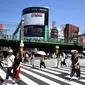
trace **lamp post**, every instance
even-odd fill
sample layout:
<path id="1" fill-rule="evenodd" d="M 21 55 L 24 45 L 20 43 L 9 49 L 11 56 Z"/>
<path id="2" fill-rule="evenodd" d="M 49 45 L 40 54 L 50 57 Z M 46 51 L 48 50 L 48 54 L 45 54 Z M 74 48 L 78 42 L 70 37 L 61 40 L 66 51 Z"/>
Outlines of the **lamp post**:
<path id="1" fill-rule="evenodd" d="M 21 21 L 21 40 L 23 40 L 24 32 L 24 18 L 22 18 Z"/>
<path id="2" fill-rule="evenodd" d="M 20 45 L 20 47 L 21 57 L 23 57 L 24 49 L 24 45 L 23 40 L 21 40 Z"/>
<path id="3" fill-rule="evenodd" d="M 20 41 L 21 39 L 20 46 L 21 57 L 23 57 L 24 49 L 24 44 L 23 40 L 24 32 L 24 18 L 22 18 L 21 23 L 21 37 Z"/>
<path id="4" fill-rule="evenodd" d="M 59 52 L 59 46 L 54 47 L 56 48 L 56 52 L 55 52 L 57 56 Z"/>

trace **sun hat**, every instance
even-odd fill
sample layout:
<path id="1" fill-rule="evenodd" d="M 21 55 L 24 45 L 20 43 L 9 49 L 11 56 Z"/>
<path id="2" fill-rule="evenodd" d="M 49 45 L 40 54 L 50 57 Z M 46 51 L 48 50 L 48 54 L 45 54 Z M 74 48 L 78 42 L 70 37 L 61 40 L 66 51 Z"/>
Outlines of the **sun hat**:
<path id="1" fill-rule="evenodd" d="M 13 50 L 11 49 L 8 50 L 9 53 L 13 53 Z"/>

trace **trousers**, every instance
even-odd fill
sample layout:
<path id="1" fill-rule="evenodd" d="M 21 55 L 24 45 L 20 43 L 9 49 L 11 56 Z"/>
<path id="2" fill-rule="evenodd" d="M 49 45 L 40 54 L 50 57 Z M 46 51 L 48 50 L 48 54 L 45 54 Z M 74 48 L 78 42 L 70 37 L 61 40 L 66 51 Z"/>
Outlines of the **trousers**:
<path id="1" fill-rule="evenodd" d="M 7 70 L 6 76 L 6 80 L 10 78 L 9 77 L 11 74 L 12 67 L 8 67 Z"/>
<path id="2" fill-rule="evenodd" d="M 80 68 L 78 69 L 74 69 L 76 68 L 72 67 L 70 76 L 73 77 L 75 72 L 77 75 L 77 77 L 80 77 Z"/>

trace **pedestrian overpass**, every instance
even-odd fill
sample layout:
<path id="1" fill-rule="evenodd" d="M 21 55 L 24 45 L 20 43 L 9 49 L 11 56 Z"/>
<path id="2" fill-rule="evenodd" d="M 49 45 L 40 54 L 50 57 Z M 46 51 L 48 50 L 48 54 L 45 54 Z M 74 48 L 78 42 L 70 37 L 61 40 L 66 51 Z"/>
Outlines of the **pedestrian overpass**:
<path id="1" fill-rule="evenodd" d="M 30 47 L 35 48 L 36 47 L 37 48 L 41 48 L 45 50 L 54 50 L 55 46 L 59 46 L 60 49 L 71 50 L 71 49 L 75 49 L 82 50 L 83 44 L 82 43 L 74 42 L 69 41 L 71 42 L 59 41 L 52 39 L 48 39 L 47 41 L 38 39 L 31 39 L 33 40 L 23 38 L 23 41 L 25 45 L 25 47 L 32 48 Z M 20 46 L 20 42 L 22 42 L 20 40 L 16 35 L 22 27 L 21 28 L 22 24 L 22 21 L 20 21 L 20 22 L 13 34 L 10 38 L 8 37 L 5 36 L 7 35 L 0 36 L 0 46 L 4 46 L 16 48 Z M 79 36 L 75 36 L 78 37 L 82 35 L 77 35 Z M 81 34 L 84 35 L 85 35 L 85 34 Z"/>
<path id="2" fill-rule="evenodd" d="M 23 47 L 28 48 L 26 47 L 31 48 L 39 48 L 46 51 L 54 51 L 55 47 L 58 46 L 59 46 L 59 49 L 64 50 L 68 50 L 75 49 L 82 50 L 83 44 L 75 42 L 61 42 L 54 40 L 55 41 L 50 40 L 46 41 L 42 40 L 38 41 L 39 40 L 35 41 L 37 40 L 29 40 L 31 41 L 27 40 L 23 40 L 25 46 Z M 20 42 L 20 40 L 16 38 L 17 39 L 10 38 L 12 39 L 6 38 L 0 38 L 0 46 L 1 46 L 5 47 L 3 46 L 10 47 L 11 47 L 15 49 L 19 47 L 20 45 L 21 40 Z"/>

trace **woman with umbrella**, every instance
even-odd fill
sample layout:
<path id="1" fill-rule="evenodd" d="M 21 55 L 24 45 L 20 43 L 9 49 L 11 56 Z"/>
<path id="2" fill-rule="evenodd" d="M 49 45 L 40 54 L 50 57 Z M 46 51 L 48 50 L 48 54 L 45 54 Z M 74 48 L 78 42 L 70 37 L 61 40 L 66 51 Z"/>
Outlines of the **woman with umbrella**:
<path id="1" fill-rule="evenodd" d="M 40 54 L 41 58 L 40 59 L 40 69 L 42 65 L 43 66 L 45 67 L 43 68 L 46 68 L 45 63 L 45 59 L 46 53 L 43 51 L 38 51 L 37 54 Z"/>

